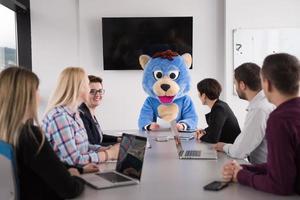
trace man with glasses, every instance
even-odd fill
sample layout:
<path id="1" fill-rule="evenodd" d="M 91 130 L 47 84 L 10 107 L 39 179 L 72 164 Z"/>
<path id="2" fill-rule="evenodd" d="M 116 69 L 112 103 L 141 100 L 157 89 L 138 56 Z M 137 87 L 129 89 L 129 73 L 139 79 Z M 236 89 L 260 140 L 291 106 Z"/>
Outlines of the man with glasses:
<path id="1" fill-rule="evenodd" d="M 100 77 L 92 76 L 94 75 L 90 75 L 88 76 L 90 83 L 89 82 L 90 89 L 88 101 L 82 103 L 79 108 L 80 116 L 83 122 L 88 135 L 88 139 L 90 144 L 108 145 L 116 143 L 119 141 L 118 137 L 111 136 L 107 135 L 103 135 L 100 125 L 97 120 L 95 115 L 96 109 L 100 104 L 102 100 L 105 90 L 103 89 L 102 80 Z"/>

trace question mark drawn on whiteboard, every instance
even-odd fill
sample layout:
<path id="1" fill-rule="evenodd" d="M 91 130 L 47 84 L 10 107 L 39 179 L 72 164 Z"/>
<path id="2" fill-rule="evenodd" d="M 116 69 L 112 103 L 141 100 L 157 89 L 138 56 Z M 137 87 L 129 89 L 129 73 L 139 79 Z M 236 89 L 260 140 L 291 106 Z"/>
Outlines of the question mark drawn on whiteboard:
<path id="1" fill-rule="evenodd" d="M 242 53 L 243 52 L 239 50 L 242 48 L 242 44 L 237 43 L 236 46 L 236 51 L 240 52 L 241 55 Z"/>

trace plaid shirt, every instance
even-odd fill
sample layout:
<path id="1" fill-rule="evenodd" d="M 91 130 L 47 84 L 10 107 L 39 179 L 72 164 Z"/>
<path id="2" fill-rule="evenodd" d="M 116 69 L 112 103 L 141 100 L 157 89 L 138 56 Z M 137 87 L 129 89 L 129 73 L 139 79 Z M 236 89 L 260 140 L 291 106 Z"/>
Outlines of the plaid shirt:
<path id="1" fill-rule="evenodd" d="M 87 134 L 82 121 L 77 112 L 73 112 L 65 106 L 58 106 L 51 110 L 44 118 L 42 122 L 42 128 L 48 140 L 52 146 L 55 152 L 62 161 L 70 165 L 84 165 L 90 163 L 99 163 L 100 161 L 97 153 L 100 146 L 98 145 L 89 145 Z"/>

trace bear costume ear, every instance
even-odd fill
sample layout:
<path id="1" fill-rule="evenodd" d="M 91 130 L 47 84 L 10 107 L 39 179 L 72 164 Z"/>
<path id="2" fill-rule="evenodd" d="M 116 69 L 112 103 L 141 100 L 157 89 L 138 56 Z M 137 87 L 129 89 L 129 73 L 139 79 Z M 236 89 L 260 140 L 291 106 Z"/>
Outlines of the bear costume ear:
<path id="1" fill-rule="evenodd" d="M 147 55 L 141 55 L 139 58 L 139 62 L 142 68 L 143 68 L 144 70 L 145 66 L 150 59 L 151 58 Z"/>
<path id="2" fill-rule="evenodd" d="M 188 53 L 186 53 L 182 55 L 183 58 L 186 65 L 188 69 L 191 67 L 192 61 L 192 56 Z"/>

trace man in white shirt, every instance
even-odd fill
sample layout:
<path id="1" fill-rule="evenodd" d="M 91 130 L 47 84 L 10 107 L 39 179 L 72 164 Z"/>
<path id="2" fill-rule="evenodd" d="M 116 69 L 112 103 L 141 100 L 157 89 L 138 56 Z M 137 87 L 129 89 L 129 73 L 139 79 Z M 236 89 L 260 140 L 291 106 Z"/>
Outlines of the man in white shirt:
<path id="1" fill-rule="evenodd" d="M 253 63 L 245 63 L 240 66 L 236 68 L 234 73 L 235 79 L 236 92 L 240 98 L 249 101 L 249 105 L 247 109 L 248 112 L 245 121 L 244 126 L 242 131 L 236 139 L 233 144 L 228 144 L 220 142 L 214 145 L 215 149 L 219 151 L 223 151 L 231 157 L 241 159 L 248 158 L 250 162 L 254 164 L 258 164 L 266 162 L 267 154 L 267 142 L 265 136 L 266 123 L 270 113 L 274 110 L 275 106 L 269 103 L 264 94 L 261 87 L 260 74 L 260 67 Z"/>

